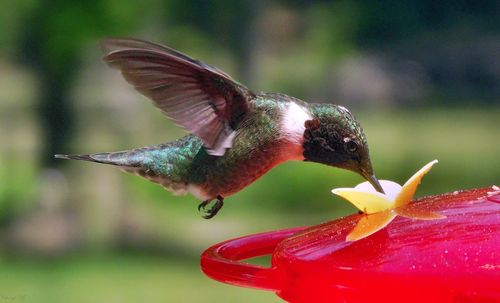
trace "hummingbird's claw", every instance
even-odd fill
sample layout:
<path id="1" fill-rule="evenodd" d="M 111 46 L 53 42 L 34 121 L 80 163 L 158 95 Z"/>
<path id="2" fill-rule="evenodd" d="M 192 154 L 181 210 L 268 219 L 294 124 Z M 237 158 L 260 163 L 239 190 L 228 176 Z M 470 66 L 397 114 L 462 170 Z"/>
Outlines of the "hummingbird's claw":
<path id="1" fill-rule="evenodd" d="M 205 207 L 209 204 L 211 200 L 206 200 L 204 201 L 198 205 L 198 211 L 200 212 L 201 210 L 205 211 Z"/>
<path id="2" fill-rule="evenodd" d="M 205 210 L 205 207 L 212 201 L 210 200 L 206 200 L 199 204 L 198 209 L 199 211 L 203 210 L 206 214 L 202 216 L 205 219 L 210 219 L 214 217 L 224 205 L 223 200 L 224 200 L 222 196 L 218 195 L 216 200 L 214 204 L 209 210 Z"/>

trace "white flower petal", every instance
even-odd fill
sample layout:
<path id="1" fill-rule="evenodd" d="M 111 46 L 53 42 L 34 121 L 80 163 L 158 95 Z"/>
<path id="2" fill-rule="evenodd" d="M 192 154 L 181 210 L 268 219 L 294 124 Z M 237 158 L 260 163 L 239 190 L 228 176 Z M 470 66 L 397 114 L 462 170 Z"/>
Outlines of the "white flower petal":
<path id="1" fill-rule="evenodd" d="M 401 185 L 395 182 L 388 180 L 380 180 L 379 182 L 384 190 L 385 194 L 389 200 L 395 200 L 396 197 L 402 189 Z M 378 193 L 374 187 L 367 181 L 366 181 L 362 183 L 361 183 L 354 187 L 354 189 L 366 192 L 374 193 Z"/>

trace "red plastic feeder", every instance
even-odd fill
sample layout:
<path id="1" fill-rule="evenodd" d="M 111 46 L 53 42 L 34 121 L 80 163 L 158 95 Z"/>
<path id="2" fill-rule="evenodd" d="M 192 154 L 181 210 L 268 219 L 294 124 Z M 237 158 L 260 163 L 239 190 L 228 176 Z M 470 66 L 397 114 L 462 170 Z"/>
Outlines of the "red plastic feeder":
<path id="1" fill-rule="evenodd" d="M 204 273 L 215 280 L 234 285 L 273 291 L 288 302 L 458 302 L 500 302 L 500 193 L 491 188 L 484 188 L 422 198 L 415 201 L 416 207 L 445 214 L 445 219 L 424 221 L 398 217 L 382 230 L 364 239 L 354 242 L 345 242 L 346 235 L 353 229 L 361 215 L 353 215 L 316 226 L 295 228 L 252 235 L 217 244 L 204 252 L 201 257 L 201 266 Z M 239 262 L 244 259 L 272 254 L 272 264 L 270 268 Z"/>

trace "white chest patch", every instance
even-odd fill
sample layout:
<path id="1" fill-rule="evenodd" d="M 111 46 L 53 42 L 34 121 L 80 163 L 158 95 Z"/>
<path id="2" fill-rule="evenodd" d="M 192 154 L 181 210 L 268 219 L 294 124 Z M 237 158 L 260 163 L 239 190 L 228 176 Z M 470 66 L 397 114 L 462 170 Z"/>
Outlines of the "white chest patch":
<path id="1" fill-rule="evenodd" d="M 305 121 L 312 119 L 311 115 L 307 109 L 301 106 L 294 102 L 290 102 L 287 106 L 282 119 L 282 128 L 283 132 L 286 137 L 290 142 L 295 144 L 302 145 L 303 141 L 303 136 L 305 129 Z"/>

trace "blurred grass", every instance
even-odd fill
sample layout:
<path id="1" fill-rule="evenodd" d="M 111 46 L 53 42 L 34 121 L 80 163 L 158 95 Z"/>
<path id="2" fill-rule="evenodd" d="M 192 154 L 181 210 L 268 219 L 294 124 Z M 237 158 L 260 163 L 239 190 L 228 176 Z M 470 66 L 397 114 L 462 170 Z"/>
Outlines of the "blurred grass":
<path id="1" fill-rule="evenodd" d="M 27 261 L 23 260 L 4 262 L 0 262 L 0 271 L 7 274 L 0 275 L 0 298 L 17 298 L 16 302 L 61 303 L 71 302 L 75 303 L 100 302 L 114 303 L 141 302 L 261 302 L 281 302 L 273 293 L 237 288 L 209 280 L 201 273 L 196 259 L 180 260 L 167 258 L 121 254 L 111 255 L 90 255 L 43 262 Z"/>

